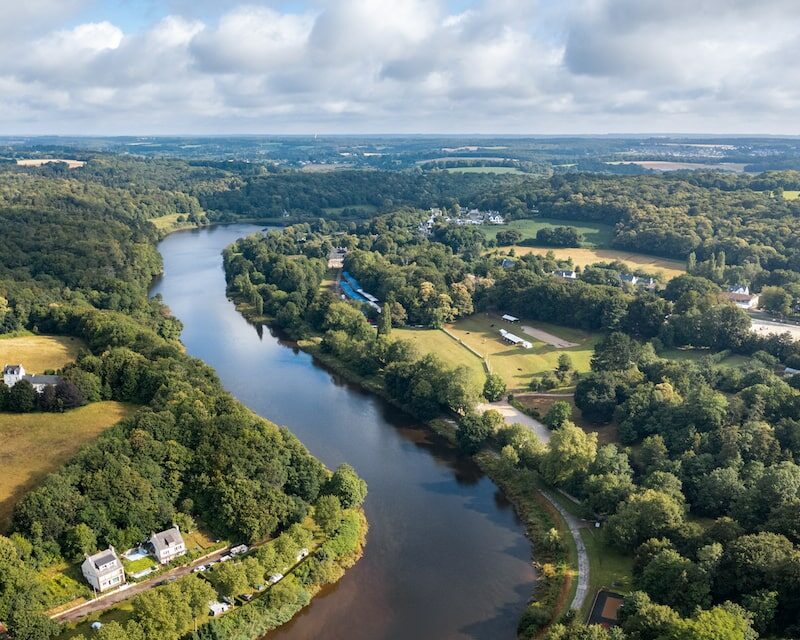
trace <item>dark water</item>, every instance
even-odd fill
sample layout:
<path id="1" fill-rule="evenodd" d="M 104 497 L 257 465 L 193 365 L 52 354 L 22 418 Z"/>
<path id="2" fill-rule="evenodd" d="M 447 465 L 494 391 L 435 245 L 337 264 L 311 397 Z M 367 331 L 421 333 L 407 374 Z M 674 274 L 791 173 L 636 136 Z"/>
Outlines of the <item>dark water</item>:
<path id="1" fill-rule="evenodd" d="M 288 638 L 381 639 L 514 638 L 517 619 L 532 589 L 534 574 L 530 564 L 530 548 L 513 510 L 490 480 L 484 477 L 476 466 L 386 403 L 353 387 L 315 364 L 311 357 L 278 341 L 266 328 L 261 333 L 242 318 L 226 298 L 220 252 L 230 242 L 259 228 L 251 225 L 234 225 L 172 234 L 160 244 L 166 275 L 153 287 L 185 325 L 182 338 L 190 354 L 201 358 L 216 369 L 227 389 L 263 417 L 287 426 L 330 468 L 347 460 L 367 480 L 370 492 L 365 506 L 370 528 L 365 555 L 339 582 L 322 593 L 293 621 L 269 636 L 270 640 Z"/>

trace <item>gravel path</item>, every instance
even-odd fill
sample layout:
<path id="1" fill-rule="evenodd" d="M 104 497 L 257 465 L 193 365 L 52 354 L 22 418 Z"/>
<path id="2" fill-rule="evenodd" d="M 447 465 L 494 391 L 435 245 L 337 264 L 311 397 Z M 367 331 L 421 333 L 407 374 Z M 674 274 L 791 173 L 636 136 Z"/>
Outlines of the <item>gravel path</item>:
<path id="1" fill-rule="evenodd" d="M 578 343 L 570 342 L 559 337 L 539 329 L 522 324 L 521 329 L 527 334 L 541 341 L 549 344 L 558 348 L 568 348 L 578 346 Z"/>
<path id="2" fill-rule="evenodd" d="M 498 411 L 504 418 L 507 424 L 519 423 L 527 427 L 536 434 L 539 439 L 545 443 L 548 443 L 550 439 L 550 432 L 545 425 L 531 417 L 523 413 L 508 403 L 506 400 L 490 403 L 482 402 L 476 406 L 476 410 L 481 413 L 491 409 Z"/>

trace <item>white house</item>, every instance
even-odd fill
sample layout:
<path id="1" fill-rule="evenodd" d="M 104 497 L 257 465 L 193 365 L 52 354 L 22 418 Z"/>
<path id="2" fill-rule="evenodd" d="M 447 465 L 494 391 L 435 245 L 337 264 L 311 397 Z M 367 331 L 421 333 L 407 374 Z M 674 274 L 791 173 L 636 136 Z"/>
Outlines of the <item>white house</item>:
<path id="1" fill-rule="evenodd" d="M 726 298 L 734 303 L 738 307 L 744 309 L 752 309 L 757 307 L 759 302 L 759 296 L 756 294 L 751 294 L 748 286 L 744 285 L 736 285 L 729 288 L 725 295 Z"/>
<path id="2" fill-rule="evenodd" d="M 558 269 L 553 272 L 554 276 L 564 279 L 569 280 L 576 280 L 578 276 L 576 272 L 573 270 Z"/>
<path id="3" fill-rule="evenodd" d="M 175 558 L 186 554 L 186 547 L 177 525 L 173 525 L 170 529 L 157 533 L 152 533 L 150 539 L 150 543 L 153 547 L 156 558 L 161 564 L 166 564 Z"/>
<path id="4" fill-rule="evenodd" d="M 125 583 L 125 574 L 123 566 L 112 545 L 107 549 L 90 556 L 88 554 L 81 566 L 82 572 L 84 576 L 91 586 L 97 591 L 102 592 L 120 586 Z"/>
<path id="5" fill-rule="evenodd" d="M 33 375 L 27 374 L 24 368 L 21 364 L 13 365 L 6 364 L 3 369 L 3 381 L 9 389 L 22 380 L 28 381 L 38 393 L 42 393 L 45 387 L 57 385 L 61 380 L 60 376 L 50 375 Z"/>
<path id="6" fill-rule="evenodd" d="M 227 612 L 232 606 L 228 604 L 223 602 L 214 601 L 209 603 L 209 607 L 210 613 L 212 617 L 216 617 L 221 615 Z"/>

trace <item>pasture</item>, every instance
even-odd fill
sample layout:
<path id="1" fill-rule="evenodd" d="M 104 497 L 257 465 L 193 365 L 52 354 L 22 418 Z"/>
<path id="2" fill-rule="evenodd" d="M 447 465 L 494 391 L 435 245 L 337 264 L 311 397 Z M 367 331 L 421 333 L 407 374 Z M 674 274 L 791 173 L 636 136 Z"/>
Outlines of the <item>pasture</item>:
<path id="1" fill-rule="evenodd" d="M 465 166 L 461 167 L 447 167 L 445 170 L 449 173 L 473 173 L 496 174 L 523 174 L 524 172 L 517 167 L 497 166 Z"/>
<path id="2" fill-rule="evenodd" d="M 681 261 L 610 249 L 580 248 L 515 247 L 516 255 L 525 255 L 531 253 L 543 255 L 551 250 L 557 259 L 565 260 L 571 258 L 574 266 L 584 267 L 598 262 L 621 261 L 632 269 L 640 269 L 646 272 L 654 274 L 661 272 L 665 280 L 669 280 L 680 275 L 685 272 L 685 264 Z"/>
<path id="3" fill-rule="evenodd" d="M 63 413 L 34 413 L 22 414 L 0 413 L 0 441 L 3 445 L 0 449 L 0 469 L 4 470 L 0 476 L 0 531 L 5 531 L 9 524 L 14 505 L 20 498 L 43 480 L 46 475 L 52 472 L 78 452 L 81 447 L 112 425 L 133 414 L 138 408 L 134 405 L 108 401 L 95 403 Z"/>
<path id="4" fill-rule="evenodd" d="M 0 365 L 11 364 L 22 364 L 28 373 L 41 373 L 49 369 L 57 370 L 76 360 L 80 351 L 87 348 L 85 342 L 78 338 L 62 336 L 34 335 L 30 334 L 8 338 L 0 338 Z"/>
<path id="5" fill-rule="evenodd" d="M 485 378 L 485 370 L 481 359 L 462 346 L 454 339 L 441 330 L 435 329 L 423 329 L 404 328 L 393 330 L 391 336 L 407 340 L 416 345 L 420 356 L 429 353 L 434 353 L 451 367 L 466 366 L 473 374 L 476 380 L 482 385 Z"/>
<path id="6" fill-rule="evenodd" d="M 800 190 L 783 190 L 783 198 L 786 200 L 795 200 L 800 198 Z"/>
<path id="7" fill-rule="evenodd" d="M 175 213 L 153 218 L 149 220 L 159 231 L 170 232 L 186 228 L 192 228 L 197 227 L 195 223 L 186 220 L 186 215 Z M 183 221 L 178 220 L 179 217 L 184 217 Z"/>
<path id="8" fill-rule="evenodd" d="M 546 228 L 551 229 L 560 226 L 572 226 L 582 235 L 584 244 L 590 247 L 601 247 L 610 245 L 613 235 L 613 226 L 600 223 L 595 223 L 553 218 L 517 219 L 503 225 L 481 225 L 477 227 L 487 239 L 496 239 L 497 233 L 504 230 L 515 229 L 523 233 L 523 239 L 535 239 L 538 230 Z M 516 247 L 517 253 L 521 253 L 520 248 L 524 251 L 527 247 Z"/>

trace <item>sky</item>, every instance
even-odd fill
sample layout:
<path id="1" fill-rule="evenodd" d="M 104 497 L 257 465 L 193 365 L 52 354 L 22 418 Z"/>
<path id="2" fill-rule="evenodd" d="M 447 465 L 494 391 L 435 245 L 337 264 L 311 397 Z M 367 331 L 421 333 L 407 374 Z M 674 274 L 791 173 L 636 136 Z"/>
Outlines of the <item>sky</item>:
<path id="1" fill-rule="evenodd" d="M 368 133 L 602 134 L 642 133 L 800 134 L 800 0 L 367 0 L 45 0 L 0 0 L 0 135 L 88 135 Z"/>

